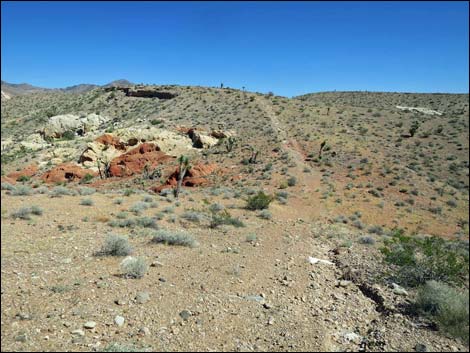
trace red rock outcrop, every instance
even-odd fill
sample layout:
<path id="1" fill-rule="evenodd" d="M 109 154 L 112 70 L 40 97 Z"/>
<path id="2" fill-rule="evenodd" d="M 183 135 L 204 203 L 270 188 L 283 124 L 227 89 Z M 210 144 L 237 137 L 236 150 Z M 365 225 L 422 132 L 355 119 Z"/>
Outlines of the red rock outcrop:
<path id="1" fill-rule="evenodd" d="M 217 164 L 202 164 L 200 163 L 193 166 L 187 171 L 182 183 L 183 186 L 191 187 L 202 186 L 209 184 L 208 176 L 214 173 L 218 168 Z M 153 187 L 152 186 L 151 190 L 157 193 L 166 188 L 175 187 L 177 183 L 179 172 L 179 166 L 170 175 L 167 179 L 166 183 L 162 185 Z"/>
<path id="2" fill-rule="evenodd" d="M 32 164 L 22 169 L 24 170 L 14 172 L 7 174 L 7 177 L 16 180 L 22 176 L 31 177 L 38 173 L 38 168 L 36 164 Z"/>
<path id="3" fill-rule="evenodd" d="M 98 174 L 89 169 L 84 169 L 77 165 L 69 163 L 63 163 L 48 171 L 41 176 L 41 178 L 44 182 L 49 183 L 65 182 L 76 181 L 80 180 L 88 174 L 95 176 Z"/>
<path id="4" fill-rule="evenodd" d="M 111 176 L 121 177 L 124 176 L 128 176 L 141 173 L 146 165 L 152 169 L 166 161 L 170 160 L 174 158 L 162 152 L 158 146 L 152 143 L 144 143 L 113 159 L 111 162 L 109 171 Z"/>

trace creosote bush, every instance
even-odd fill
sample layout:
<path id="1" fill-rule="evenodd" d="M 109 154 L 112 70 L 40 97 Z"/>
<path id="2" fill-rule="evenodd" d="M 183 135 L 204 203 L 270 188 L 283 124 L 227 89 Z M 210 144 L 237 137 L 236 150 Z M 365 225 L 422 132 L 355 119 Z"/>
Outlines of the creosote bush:
<path id="1" fill-rule="evenodd" d="M 435 321 L 438 325 L 439 329 L 455 337 L 461 337 L 468 345 L 469 339 L 469 295 L 468 290 L 463 291 L 459 291 L 443 283 L 434 281 L 428 281 L 419 289 L 415 305 L 417 312 L 422 315 L 426 316 Z"/>
<path id="2" fill-rule="evenodd" d="M 249 198 L 248 197 L 246 208 L 250 210 L 258 210 L 267 209 L 272 200 L 272 197 L 268 195 L 261 191 L 259 191 L 256 195 Z"/>

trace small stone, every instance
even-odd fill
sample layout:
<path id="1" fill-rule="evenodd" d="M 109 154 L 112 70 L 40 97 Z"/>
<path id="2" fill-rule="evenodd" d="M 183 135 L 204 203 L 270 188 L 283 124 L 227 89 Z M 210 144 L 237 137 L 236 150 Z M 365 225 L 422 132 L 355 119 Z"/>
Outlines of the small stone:
<path id="1" fill-rule="evenodd" d="M 18 342 L 23 342 L 23 343 L 27 341 L 27 337 L 26 333 L 21 333 L 23 334 L 20 334 L 15 337 L 15 341 Z"/>
<path id="2" fill-rule="evenodd" d="M 163 265 L 162 263 L 158 261 L 153 261 L 155 262 L 152 262 L 150 266 L 153 267 L 162 267 Z"/>
<path id="3" fill-rule="evenodd" d="M 268 320 L 267 324 L 269 325 L 273 325 L 275 321 L 274 317 L 270 316 L 268 319 Z"/>
<path id="4" fill-rule="evenodd" d="M 339 282 L 339 286 L 344 287 L 346 287 L 352 282 L 347 280 L 342 280 Z"/>
<path id="5" fill-rule="evenodd" d="M 84 324 L 84 328 L 88 329 L 92 329 L 95 328 L 96 324 L 96 322 L 90 321 L 89 321 Z"/>
<path id="6" fill-rule="evenodd" d="M 73 335 L 80 336 L 84 336 L 85 334 L 85 332 L 83 330 L 79 329 L 75 330 L 74 330 L 70 333 Z"/>
<path id="7" fill-rule="evenodd" d="M 190 311 L 186 310 L 184 310 L 180 312 L 179 315 L 183 320 L 188 320 L 191 315 L 192 315 Z"/>
<path id="8" fill-rule="evenodd" d="M 166 279 L 162 277 L 160 277 L 159 280 L 161 282 L 166 282 Z"/>
<path id="9" fill-rule="evenodd" d="M 135 298 L 136 302 L 140 304 L 143 304 L 150 300 L 150 294 L 147 292 L 138 292 Z"/>
<path id="10" fill-rule="evenodd" d="M 115 304 L 120 305 L 125 305 L 126 303 L 127 302 L 123 299 L 116 299 L 114 302 Z"/>
<path id="11" fill-rule="evenodd" d="M 147 336 L 151 334 L 150 329 L 147 327 L 141 327 L 143 328 L 139 329 L 139 334 L 143 335 L 147 335 Z"/>
<path id="12" fill-rule="evenodd" d="M 16 316 L 21 320 L 31 320 L 31 315 L 26 313 L 18 313 Z"/>
<path id="13" fill-rule="evenodd" d="M 272 305 L 268 303 L 264 303 L 263 306 L 265 309 L 271 309 L 272 307 Z"/>
<path id="14" fill-rule="evenodd" d="M 65 264 L 69 264 L 73 261 L 72 260 L 71 258 L 66 258 L 62 260 L 62 263 Z"/>
<path id="15" fill-rule="evenodd" d="M 398 295 L 408 296 L 408 292 L 402 287 L 395 283 L 392 283 L 393 290 L 393 294 L 394 293 Z"/>
<path id="16" fill-rule="evenodd" d="M 426 345 L 421 343 L 417 343 L 414 349 L 415 349 L 416 352 L 427 352 L 428 350 Z"/>
<path id="17" fill-rule="evenodd" d="M 69 322 L 63 322 L 63 325 L 68 328 L 69 326 L 70 328 L 72 324 Z"/>
<path id="18" fill-rule="evenodd" d="M 119 326 L 122 326 L 123 325 L 125 320 L 124 317 L 117 315 L 114 319 L 115 324 Z"/>

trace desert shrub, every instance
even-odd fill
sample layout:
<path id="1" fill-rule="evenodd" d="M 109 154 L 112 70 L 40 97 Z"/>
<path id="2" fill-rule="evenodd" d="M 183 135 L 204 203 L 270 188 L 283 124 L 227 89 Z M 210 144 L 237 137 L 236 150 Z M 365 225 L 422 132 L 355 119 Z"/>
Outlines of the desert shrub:
<path id="1" fill-rule="evenodd" d="M 119 199 L 114 200 L 114 204 L 118 204 L 119 205 L 123 203 L 123 199 L 117 198 Z"/>
<path id="2" fill-rule="evenodd" d="M 121 262 L 120 266 L 123 273 L 127 278 L 141 278 L 144 276 L 148 269 L 147 263 L 143 257 L 127 257 Z"/>
<path id="3" fill-rule="evenodd" d="M 109 234 L 106 239 L 104 244 L 98 254 L 100 255 L 119 256 L 126 256 L 132 254 L 132 249 L 128 241 L 127 237 L 113 234 Z"/>
<path id="4" fill-rule="evenodd" d="M 272 200 L 272 197 L 268 195 L 261 191 L 259 191 L 256 195 L 249 198 L 248 197 L 246 208 L 250 210 L 258 210 L 267 209 Z"/>
<path id="5" fill-rule="evenodd" d="M 297 178 L 294 176 L 292 176 L 288 178 L 287 181 L 288 186 L 293 187 L 291 186 L 295 186 L 297 183 Z"/>
<path id="6" fill-rule="evenodd" d="M 7 190 L 11 191 L 15 190 L 15 186 L 11 184 L 6 182 L 2 182 L 1 185 L 1 190 Z"/>
<path id="7" fill-rule="evenodd" d="M 359 238 L 359 243 L 367 245 L 371 245 L 375 244 L 375 239 L 369 236 L 364 236 Z"/>
<path id="8" fill-rule="evenodd" d="M 79 194 L 83 196 L 91 195 L 95 193 L 96 191 L 96 189 L 88 187 L 80 187 L 78 190 Z"/>
<path id="9" fill-rule="evenodd" d="M 368 228 L 368 232 L 374 234 L 382 235 L 384 232 L 383 233 L 383 228 L 381 226 L 377 225 L 373 226 L 372 226 Z"/>
<path id="10" fill-rule="evenodd" d="M 75 138 L 75 133 L 73 131 L 69 130 L 67 130 L 67 132 L 66 130 L 62 136 L 63 139 L 68 140 L 74 140 Z"/>
<path id="11" fill-rule="evenodd" d="M 258 217 L 263 218 L 261 219 L 265 219 L 267 220 L 272 219 L 272 215 L 270 211 L 265 209 L 265 210 L 260 211 L 258 215 Z"/>
<path id="12" fill-rule="evenodd" d="M 402 230 L 395 230 L 391 235 L 390 239 L 385 242 L 385 246 L 381 250 L 385 257 L 385 261 L 395 266 L 397 270 L 390 276 L 397 281 L 409 286 L 418 286 L 430 280 L 442 281 L 450 284 L 454 283 L 458 284 L 468 282 L 469 269 L 468 265 L 469 259 L 469 255 L 468 242 L 466 245 L 460 241 L 448 241 L 435 236 L 429 237 L 405 236 Z"/>
<path id="13" fill-rule="evenodd" d="M 220 204 L 216 203 L 213 204 L 209 206 L 209 210 L 212 212 L 218 212 L 223 210 L 224 208 L 224 206 Z"/>
<path id="14" fill-rule="evenodd" d="M 116 217 L 119 219 L 123 219 L 127 218 L 128 214 L 127 212 L 120 212 L 116 214 Z"/>
<path id="15" fill-rule="evenodd" d="M 123 191 L 123 195 L 128 197 L 129 196 L 135 193 L 136 192 L 132 189 L 127 189 Z"/>
<path id="16" fill-rule="evenodd" d="M 461 338 L 468 344 L 469 340 L 469 295 L 468 291 L 459 291 L 443 283 L 434 281 L 428 281 L 418 290 L 418 294 L 415 303 L 415 307 L 417 312 L 436 321 L 440 330 L 453 336 Z"/>
<path id="17" fill-rule="evenodd" d="M 25 175 L 22 175 L 20 176 L 16 179 L 18 182 L 26 182 L 30 180 L 30 177 Z"/>
<path id="18" fill-rule="evenodd" d="M 48 188 L 44 186 L 41 186 L 35 189 L 35 191 L 36 194 L 46 194 L 50 191 L 49 190 Z"/>
<path id="19" fill-rule="evenodd" d="M 360 220 L 357 220 L 353 221 L 352 225 L 357 228 L 361 230 L 364 229 L 364 225 Z"/>
<path id="20" fill-rule="evenodd" d="M 211 228 L 215 228 L 219 226 L 220 225 L 232 225 L 236 227 L 243 227 L 245 226 L 243 222 L 237 218 L 232 217 L 228 211 L 224 210 L 223 212 L 212 212 L 211 215 L 210 226 Z"/>
<path id="21" fill-rule="evenodd" d="M 148 209 L 148 205 L 146 203 L 142 202 L 137 202 L 137 203 L 130 207 L 129 211 L 130 211 L 136 214 L 141 214 L 143 210 L 144 210 Z"/>
<path id="22" fill-rule="evenodd" d="M 15 187 L 13 188 L 15 189 L 11 190 L 11 195 L 16 196 L 26 196 L 31 194 L 32 192 L 31 188 L 29 186 L 23 185 L 19 185 Z"/>
<path id="23" fill-rule="evenodd" d="M 134 346 L 131 346 L 127 344 L 123 344 L 115 342 L 109 344 L 101 351 L 104 352 L 142 352 L 145 351 Z"/>
<path id="24" fill-rule="evenodd" d="M 180 232 L 165 230 L 158 230 L 152 240 L 152 242 L 158 243 L 162 243 L 168 245 L 176 245 L 181 246 L 194 247 L 198 245 L 197 241 L 190 235 L 184 232 Z"/>
<path id="25" fill-rule="evenodd" d="M 82 184 L 86 184 L 90 183 L 93 178 L 94 178 L 92 174 L 88 173 L 80 180 L 80 182 L 78 183 Z"/>
<path id="26" fill-rule="evenodd" d="M 132 219 L 120 219 L 118 220 L 113 220 L 108 223 L 108 225 L 112 227 L 116 227 L 125 228 L 125 227 L 130 228 L 135 226 L 136 225 L 136 221 Z"/>
<path id="27" fill-rule="evenodd" d="M 202 214 L 198 212 L 194 211 L 185 211 L 181 216 L 181 218 L 192 222 L 199 223 L 206 218 L 205 217 L 203 214 Z"/>
<path id="28" fill-rule="evenodd" d="M 32 214 L 37 215 L 41 215 L 43 214 L 43 210 L 39 207 L 34 205 L 30 208 Z"/>
<path id="29" fill-rule="evenodd" d="M 60 197 L 64 195 L 69 195 L 73 194 L 73 192 L 67 188 L 62 186 L 55 186 L 50 192 L 50 196 L 53 197 Z"/>
<path id="30" fill-rule="evenodd" d="M 257 235 L 253 233 L 249 234 L 246 237 L 246 241 L 249 242 L 255 242 L 257 239 Z"/>
<path id="31" fill-rule="evenodd" d="M 83 199 L 80 201 L 80 205 L 87 206 L 92 206 L 94 203 L 92 199 Z"/>
<path id="32" fill-rule="evenodd" d="M 152 196 L 148 195 L 146 195 L 142 200 L 143 202 L 150 203 L 154 201 L 152 200 L 154 200 Z"/>
<path id="33" fill-rule="evenodd" d="M 158 228 L 158 224 L 157 226 L 155 219 L 148 217 L 140 217 L 142 218 L 137 218 L 136 221 L 137 225 L 146 228 L 151 228 L 156 229 Z"/>

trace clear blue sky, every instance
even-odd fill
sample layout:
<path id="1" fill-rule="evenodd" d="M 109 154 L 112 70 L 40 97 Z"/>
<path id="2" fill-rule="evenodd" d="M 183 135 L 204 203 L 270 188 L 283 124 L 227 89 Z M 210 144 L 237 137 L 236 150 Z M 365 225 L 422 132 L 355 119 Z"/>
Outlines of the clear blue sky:
<path id="1" fill-rule="evenodd" d="M 121 78 L 140 83 L 216 86 L 222 82 L 227 86 L 261 92 L 272 91 L 277 94 L 291 96 L 311 92 L 338 90 L 400 91 L 413 92 L 468 92 L 469 78 L 469 6 L 466 2 L 184 2 L 1 2 L 1 80 L 16 83 L 25 82 L 44 87 L 63 87 L 81 83 L 103 84 Z"/>

